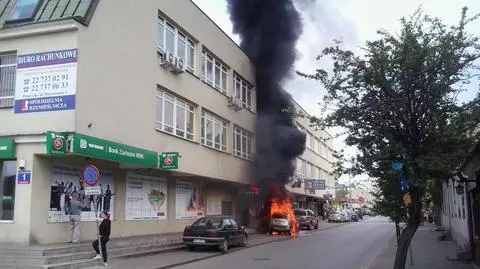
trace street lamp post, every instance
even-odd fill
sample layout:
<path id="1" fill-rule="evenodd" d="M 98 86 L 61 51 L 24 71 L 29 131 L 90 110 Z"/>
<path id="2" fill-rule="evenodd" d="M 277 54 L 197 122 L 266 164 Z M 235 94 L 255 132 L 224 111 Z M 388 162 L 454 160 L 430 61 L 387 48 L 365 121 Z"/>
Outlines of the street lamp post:
<path id="1" fill-rule="evenodd" d="M 352 208 L 352 196 L 351 183 L 352 175 L 350 172 L 349 177 L 349 188 L 348 186 L 349 190 L 349 210 L 353 209 Z"/>

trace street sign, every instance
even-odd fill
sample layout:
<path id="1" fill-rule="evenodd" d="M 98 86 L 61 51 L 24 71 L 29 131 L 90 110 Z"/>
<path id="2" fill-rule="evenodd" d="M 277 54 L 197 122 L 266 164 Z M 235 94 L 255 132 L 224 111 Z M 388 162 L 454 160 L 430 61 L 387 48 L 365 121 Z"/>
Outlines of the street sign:
<path id="1" fill-rule="evenodd" d="M 402 169 L 403 166 L 401 162 L 397 161 L 395 162 L 393 162 L 392 165 L 392 169 L 397 170 L 397 171 Z"/>
<path id="2" fill-rule="evenodd" d="M 99 181 L 100 177 L 100 173 L 98 169 L 93 165 L 86 165 L 82 171 L 82 178 L 85 183 L 89 186 L 96 186 Z"/>
<path id="3" fill-rule="evenodd" d="M 18 171 L 17 176 L 17 184 L 26 185 L 31 183 L 31 171 Z"/>
<path id="4" fill-rule="evenodd" d="M 312 180 L 312 185 L 313 189 L 318 190 L 325 190 L 326 188 L 325 184 L 325 180 Z"/>
<path id="5" fill-rule="evenodd" d="M 99 186 L 86 186 L 84 189 L 85 195 L 100 195 L 101 193 L 101 187 Z"/>
<path id="6" fill-rule="evenodd" d="M 411 196 L 409 194 L 405 194 L 403 198 L 405 206 L 406 205 L 410 205 L 412 203 Z"/>
<path id="7" fill-rule="evenodd" d="M 46 138 L 47 154 L 52 155 L 62 155 L 66 154 L 67 150 L 67 136 L 66 134 L 50 132 L 50 130 L 47 134 Z"/>
<path id="8" fill-rule="evenodd" d="M 15 159 L 15 140 L 12 138 L 6 138 L 4 139 L 0 139 L 0 160 L 3 159 Z"/>
<path id="9" fill-rule="evenodd" d="M 178 163 L 179 153 L 177 152 L 165 152 L 161 154 L 160 159 L 160 165 L 159 163 L 160 168 L 165 169 L 178 169 Z"/>

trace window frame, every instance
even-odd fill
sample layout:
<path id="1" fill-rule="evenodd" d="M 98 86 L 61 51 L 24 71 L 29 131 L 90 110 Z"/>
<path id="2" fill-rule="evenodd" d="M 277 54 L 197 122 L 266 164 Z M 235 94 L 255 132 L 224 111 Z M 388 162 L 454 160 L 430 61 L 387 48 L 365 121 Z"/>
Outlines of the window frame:
<path id="1" fill-rule="evenodd" d="M 14 12 L 18 10 L 16 9 L 19 8 L 19 2 L 20 4 L 22 0 L 17 0 L 13 8 L 5 21 L 6 24 L 14 23 L 29 22 L 34 20 L 43 2 L 43 0 L 35 0 L 37 1 L 34 8 L 32 9 L 30 14 L 29 17 L 24 17 L 20 18 L 12 19 L 11 18 Z"/>
<path id="2" fill-rule="evenodd" d="M 201 73 L 201 79 L 206 83 L 214 88 L 218 91 L 224 94 L 228 94 L 229 86 L 228 88 L 229 74 L 229 69 L 224 63 L 203 48 L 202 52 L 202 56 L 201 60 L 202 64 Z M 210 62 L 212 68 L 211 73 L 211 78 L 207 77 L 208 70 L 207 66 L 209 65 Z M 216 68 L 219 68 L 218 71 L 220 82 L 218 86 L 216 79 L 217 73 Z"/>
<path id="3" fill-rule="evenodd" d="M 202 108 L 201 117 L 201 122 L 202 126 L 201 133 L 201 141 L 202 145 L 209 147 L 213 149 L 219 150 L 223 152 L 227 152 L 228 148 L 228 121 Z M 224 133 L 220 133 L 220 137 L 219 148 L 216 147 L 215 135 L 216 125 L 220 125 L 220 130 Z M 210 121 L 212 125 L 212 137 L 211 141 L 208 141 L 207 136 L 207 121 Z M 212 142 L 209 146 L 208 142 Z"/>
<path id="4" fill-rule="evenodd" d="M 169 134 L 191 141 L 195 141 L 195 112 L 196 108 L 194 104 L 187 100 L 161 89 L 157 89 L 156 98 L 155 106 L 156 104 L 155 124 L 157 125 L 155 128 L 160 131 Z M 173 126 L 165 123 L 165 103 L 167 102 L 173 105 L 173 115 L 172 122 Z M 183 108 L 185 112 L 184 113 L 184 130 L 177 128 L 177 109 L 179 108 Z M 159 106 L 158 105 L 161 100 L 161 107 L 162 111 L 161 114 L 161 118 L 159 121 L 158 116 L 159 112 L 158 111 Z M 192 118 L 191 127 L 191 133 L 188 129 L 189 114 Z M 173 98 L 173 101 L 166 99 L 165 96 Z M 165 127 L 172 129 L 172 132 L 168 131 Z M 177 134 L 183 131 L 184 135 Z M 185 103 L 183 107 L 181 105 L 181 103 Z"/>
<path id="5" fill-rule="evenodd" d="M 255 100 L 254 96 L 253 85 L 246 80 L 242 78 L 242 77 L 235 73 L 234 73 L 233 77 L 234 89 L 234 96 L 238 98 L 242 101 L 243 107 L 248 110 L 253 112 L 255 109 L 254 100 Z M 243 89 L 245 89 L 245 96 L 244 97 L 244 93 Z M 247 104 L 249 100 L 250 104 Z"/>
<path id="6" fill-rule="evenodd" d="M 2 58 L 13 57 L 15 62 L 7 64 L 2 64 L 1 60 L 0 62 L 0 74 L 2 74 L 1 71 L 4 67 L 5 69 L 13 67 L 14 69 L 13 71 L 13 75 L 11 79 L 12 87 L 12 95 L 6 96 L 8 95 L 2 96 L 3 92 L 7 93 L 7 89 L 6 88 L 4 89 L 0 88 L 0 109 L 3 108 L 9 108 L 14 106 L 16 82 L 17 62 L 17 54 L 16 52 L 12 52 L 8 53 L 7 52 L 3 53 L 0 53 L 0 59 Z M 2 105 L 4 99 L 6 104 Z M 1 81 L 2 77 L 0 77 Z"/>
<path id="7" fill-rule="evenodd" d="M 12 202 L 13 206 L 12 211 L 12 218 L 10 219 L 3 219 L 3 209 L 2 211 L 2 215 L 0 215 L 0 223 L 3 222 L 14 222 L 15 220 L 15 200 L 17 189 L 16 191 L 17 183 L 17 170 L 18 160 L 16 159 L 0 159 L 0 184 L 4 184 L 5 184 L 4 179 L 4 171 L 3 167 L 5 162 L 14 162 L 14 170 L 15 172 L 13 180 L 13 191 Z M 4 186 L 6 185 L 3 185 L 2 188 L 2 194 L 1 192 L 2 201 L 0 204 L 3 208 L 4 206 L 3 201 L 3 197 L 5 197 Z"/>
<path id="8" fill-rule="evenodd" d="M 254 145 L 254 134 L 249 131 L 236 125 L 234 125 L 233 130 L 233 155 L 239 158 L 242 158 L 247 160 L 251 160 L 253 159 Z M 238 150 L 237 149 L 237 135 L 240 135 L 240 151 Z M 245 152 L 242 152 L 244 147 L 243 142 L 243 138 L 247 144 L 245 146 Z M 250 152 L 248 152 L 248 144 L 250 144 Z"/>
<path id="9" fill-rule="evenodd" d="M 193 40 L 188 35 L 166 19 L 160 16 L 159 15 L 157 23 L 157 47 L 165 51 L 169 52 L 173 54 L 177 57 L 180 57 L 184 59 L 186 70 L 194 74 L 195 74 L 195 54 L 197 43 Z M 167 31 L 168 27 L 172 28 L 174 37 L 173 44 L 173 52 L 168 50 L 167 49 Z M 179 39 L 183 39 L 185 43 L 185 48 L 184 57 L 179 56 L 178 47 Z M 160 42 L 159 38 L 162 34 L 162 43 L 160 46 Z M 190 48 L 191 50 L 191 58 L 188 58 Z M 161 25 L 162 29 L 161 33 L 159 29 Z"/>

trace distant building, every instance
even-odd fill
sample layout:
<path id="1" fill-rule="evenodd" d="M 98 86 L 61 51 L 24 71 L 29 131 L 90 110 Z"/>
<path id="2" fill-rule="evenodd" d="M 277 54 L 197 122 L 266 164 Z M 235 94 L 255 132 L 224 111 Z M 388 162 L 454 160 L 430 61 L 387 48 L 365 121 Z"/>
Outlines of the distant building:
<path id="1" fill-rule="evenodd" d="M 441 224 L 447 231 L 450 236 L 457 244 L 460 251 L 464 258 L 473 258 L 476 265 L 480 266 L 480 229 L 480 148 L 480 143 L 478 143 L 465 162 L 450 178 L 443 183 L 443 202 L 441 218 Z"/>
<path id="2" fill-rule="evenodd" d="M 296 159 L 295 166 L 295 173 L 290 184 L 287 185 L 287 189 L 293 194 L 295 205 L 302 208 L 307 208 L 311 209 L 319 215 L 323 215 L 324 211 L 324 206 L 328 201 L 332 201 L 335 197 L 335 180 L 333 174 L 333 137 L 327 132 L 323 130 L 318 130 L 314 127 L 310 127 L 310 120 L 305 117 L 297 117 L 295 120 L 298 129 L 306 134 L 306 148 L 304 153 Z M 300 105 L 293 100 L 296 109 L 299 114 L 310 115 Z"/>

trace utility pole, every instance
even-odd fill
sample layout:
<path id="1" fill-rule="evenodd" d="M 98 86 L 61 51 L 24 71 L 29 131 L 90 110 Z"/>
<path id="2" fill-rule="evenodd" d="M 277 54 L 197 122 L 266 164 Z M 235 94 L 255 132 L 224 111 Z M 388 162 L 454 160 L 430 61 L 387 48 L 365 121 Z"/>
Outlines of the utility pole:
<path id="1" fill-rule="evenodd" d="M 353 209 L 352 208 L 352 196 L 351 191 L 352 193 L 351 186 L 352 175 L 350 172 L 349 177 L 349 188 L 348 186 L 349 194 L 349 210 Z"/>

